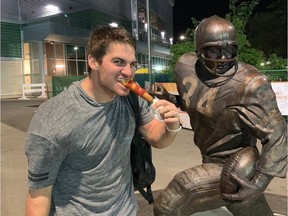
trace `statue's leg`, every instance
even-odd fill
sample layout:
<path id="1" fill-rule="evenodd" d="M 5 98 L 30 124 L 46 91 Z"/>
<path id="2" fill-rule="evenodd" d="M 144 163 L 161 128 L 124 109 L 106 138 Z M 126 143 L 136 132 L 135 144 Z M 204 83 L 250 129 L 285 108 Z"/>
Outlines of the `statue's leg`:
<path id="1" fill-rule="evenodd" d="M 260 195 L 251 197 L 250 199 L 243 201 L 239 202 L 235 202 L 232 204 L 226 205 L 227 209 L 235 216 L 272 216 L 274 215 L 273 212 L 269 206 L 263 193 Z"/>
<path id="2" fill-rule="evenodd" d="M 212 209 L 218 208 L 225 205 L 225 202 L 222 200 L 220 190 L 220 176 L 222 169 L 221 165 L 217 164 L 208 163 L 206 164 L 201 164 L 183 171 L 177 174 L 174 178 L 168 185 L 160 194 L 156 199 L 154 206 L 154 216 L 188 216 L 196 212 L 206 211 Z"/>

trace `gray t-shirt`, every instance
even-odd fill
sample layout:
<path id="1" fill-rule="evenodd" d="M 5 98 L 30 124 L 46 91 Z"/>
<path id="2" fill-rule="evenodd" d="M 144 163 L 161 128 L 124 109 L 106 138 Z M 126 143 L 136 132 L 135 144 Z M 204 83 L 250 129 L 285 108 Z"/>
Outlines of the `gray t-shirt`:
<path id="1" fill-rule="evenodd" d="M 127 216 L 136 215 L 137 207 L 137 202 L 135 198 L 130 163 L 130 145 L 134 133 L 135 123 L 132 109 L 127 97 L 117 97 L 110 103 L 99 103 L 87 96 L 81 88 L 80 82 L 75 82 L 65 91 L 45 102 L 39 107 L 32 119 L 27 135 L 25 146 L 29 169 L 28 174 L 28 185 L 30 190 L 42 188 L 53 185 L 51 215 L 76 216 L 83 215 Z M 145 101 L 139 97 L 140 115 L 140 124 L 145 124 L 153 120 L 153 113 Z"/>

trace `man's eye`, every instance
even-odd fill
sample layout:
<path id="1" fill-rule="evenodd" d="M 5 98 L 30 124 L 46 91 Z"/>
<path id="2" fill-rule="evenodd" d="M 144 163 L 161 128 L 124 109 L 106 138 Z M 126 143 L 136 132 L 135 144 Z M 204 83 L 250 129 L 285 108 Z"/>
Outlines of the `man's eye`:
<path id="1" fill-rule="evenodd" d="M 131 66 L 131 68 L 136 69 L 138 68 L 138 63 L 132 63 Z"/>
<path id="2" fill-rule="evenodd" d="M 124 61 L 120 60 L 114 60 L 114 64 L 115 64 L 120 67 L 125 67 L 126 63 Z"/>

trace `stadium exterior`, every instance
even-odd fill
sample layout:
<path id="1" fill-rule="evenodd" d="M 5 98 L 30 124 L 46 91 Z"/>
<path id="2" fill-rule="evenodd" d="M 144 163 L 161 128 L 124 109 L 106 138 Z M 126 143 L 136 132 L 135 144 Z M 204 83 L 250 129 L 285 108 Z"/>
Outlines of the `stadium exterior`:
<path id="1" fill-rule="evenodd" d="M 174 0 L 96 0 L 72 0 L 59 0 L 55 1 L 49 0 L 2 0 L 1 7 L 1 98 L 16 98 L 22 95 L 22 84 L 45 83 L 46 77 L 59 76 L 78 76 L 87 73 L 86 50 L 86 46 L 88 37 L 91 30 L 98 26 L 109 24 L 123 26 L 133 34 L 137 41 L 137 59 L 139 63 L 143 68 L 152 69 L 152 73 L 158 73 L 167 68 L 170 51 L 170 46 L 173 42 L 173 12 Z M 148 24 L 150 22 L 150 31 L 147 27 L 147 12 L 149 12 Z M 150 34 L 150 39 L 146 36 Z M 148 7 L 145 6 L 148 1 Z"/>

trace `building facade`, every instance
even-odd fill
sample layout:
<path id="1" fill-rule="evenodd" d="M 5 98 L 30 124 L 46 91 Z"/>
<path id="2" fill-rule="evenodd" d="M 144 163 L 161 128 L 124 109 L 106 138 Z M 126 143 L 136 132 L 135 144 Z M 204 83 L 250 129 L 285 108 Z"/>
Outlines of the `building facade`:
<path id="1" fill-rule="evenodd" d="M 1 7 L 1 98 L 13 98 L 22 95 L 22 84 L 45 83 L 46 77 L 57 76 L 76 76 L 85 74 L 88 71 L 87 66 L 87 55 L 86 46 L 89 33 L 96 27 L 109 24 L 122 26 L 131 32 L 137 40 L 137 60 L 143 68 L 148 68 L 149 64 L 153 73 L 156 73 L 167 68 L 170 54 L 170 45 L 172 44 L 173 28 L 173 12 L 174 0 L 115 0 L 111 1 L 103 0 L 76 0 L 72 1 L 68 0 L 48 1 L 40 0 L 36 1 L 30 0 L 2 0 Z M 150 39 L 147 38 L 150 29 Z M 149 14 L 149 19 L 147 16 L 147 11 Z M 149 5 L 145 5 L 148 1 Z"/>

